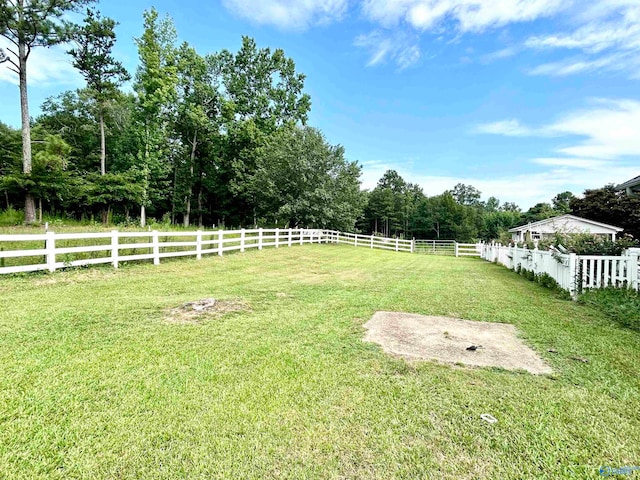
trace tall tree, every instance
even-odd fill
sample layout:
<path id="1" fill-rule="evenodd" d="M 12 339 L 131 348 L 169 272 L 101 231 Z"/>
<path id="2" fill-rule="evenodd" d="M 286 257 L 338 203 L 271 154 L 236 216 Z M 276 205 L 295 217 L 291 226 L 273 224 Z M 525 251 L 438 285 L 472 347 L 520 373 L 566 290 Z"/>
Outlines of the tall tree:
<path id="1" fill-rule="evenodd" d="M 40 47 L 48 47 L 68 41 L 72 29 L 70 23 L 64 20 L 67 14 L 91 2 L 93 0 L 3 0 L 0 4 L 0 34 L 10 42 L 12 46 L 6 49 L 8 53 L 0 50 L 0 62 L 9 64 L 9 69 L 18 74 L 20 96 L 22 129 L 23 173 L 28 176 L 32 170 L 32 158 L 30 120 L 28 102 L 27 79 L 27 62 L 33 48 Z M 27 190 L 25 197 L 25 223 L 31 223 L 35 222 L 35 204 L 33 194 Z"/>
<path id="2" fill-rule="evenodd" d="M 178 104 L 176 126 L 183 146 L 181 158 L 185 159 L 181 185 L 177 185 L 178 178 L 177 163 L 174 178 L 174 189 L 184 196 L 183 225 L 187 228 L 190 224 L 194 187 L 197 182 L 198 190 L 198 210 L 202 210 L 202 169 L 203 143 L 217 135 L 221 109 L 221 100 L 218 91 L 218 60 L 214 56 L 201 57 L 193 48 L 184 42 L 178 52 Z M 174 196 L 172 211 L 175 210 L 175 194 Z"/>
<path id="3" fill-rule="evenodd" d="M 88 9 L 82 26 L 76 30 L 72 36 L 76 46 L 68 52 L 74 59 L 73 64 L 85 78 L 88 89 L 96 103 L 97 113 L 100 130 L 100 171 L 103 176 L 106 172 L 105 111 L 106 103 L 117 95 L 119 86 L 131 78 L 121 63 L 113 58 L 112 51 L 116 41 L 115 30 L 116 22 L 109 17 L 102 18 L 100 12 Z"/>
<path id="4" fill-rule="evenodd" d="M 476 188 L 470 185 L 459 183 L 454 188 L 451 192 L 453 197 L 459 205 L 472 206 L 480 206 L 480 202 L 481 192 Z"/>
<path id="5" fill-rule="evenodd" d="M 294 60 L 285 56 L 282 49 L 257 48 L 255 40 L 243 36 L 241 49 L 235 54 L 225 50 L 218 54 L 227 106 L 230 111 L 229 122 L 225 127 L 228 137 L 219 171 L 221 182 L 220 189 L 227 189 L 224 196 L 233 196 L 240 223 L 244 223 L 251 214 L 255 223 L 258 213 L 255 202 L 256 192 L 252 190 L 251 183 L 244 181 L 254 175 L 257 151 L 268 137 L 278 129 L 290 124 L 306 124 L 307 118 L 311 103 L 309 95 L 303 93 L 305 76 L 296 72 Z"/>
<path id="6" fill-rule="evenodd" d="M 608 185 L 599 189 L 591 189 L 585 190 L 582 198 L 574 197 L 570 202 L 572 214 L 592 220 L 625 228 L 624 233 L 632 235 L 635 239 L 640 239 L 640 198 L 627 195 L 621 191 L 616 191 L 613 185 Z"/>
<path id="7" fill-rule="evenodd" d="M 167 177 L 171 170 L 170 161 L 172 149 L 169 127 L 174 121 L 178 81 L 175 50 L 176 32 L 172 21 L 168 17 L 160 20 L 157 12 L 154 8 L 144 13 L 144 33 L 137 41 L 140 63 L 135 78 L 134 89 L 137 95 L 135 117 L 137 122 L 140 140 L 140 150 L 138 154 L 138 166 L 142 187 L 142 196 L 140 212 L 140 221 L 143 227 L 146 223 L 146 210 L 154 201 L 159 199 L 170 184 Z"/>

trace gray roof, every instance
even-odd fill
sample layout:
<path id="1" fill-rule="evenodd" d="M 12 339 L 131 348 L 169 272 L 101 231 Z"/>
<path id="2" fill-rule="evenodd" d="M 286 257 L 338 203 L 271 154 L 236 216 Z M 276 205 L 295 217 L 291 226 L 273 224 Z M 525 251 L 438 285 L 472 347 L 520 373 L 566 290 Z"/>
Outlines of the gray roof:
<path id="1" fill-rule="evenodd" d="M 623 228 L 607 224 L 602 223 L 568 214 L 558 216 L 523 225 L 509 229 L 508 232 L 514 233 L 520 231 L 524 231 L 549 223 L 554 223 L 561 219 L 571 219 L 579 221 L 596 226 L 602 227 L 613 231 L 620 232 L 624 230 Z"/>
<path id="2" fill-rule="evenodd" d="M 621 184 L 615 187 L 617 191 L 618 190 L 623 190 L 627 189 L 636 190 L 640 189 L 640 176 L 638 176 Z"/>

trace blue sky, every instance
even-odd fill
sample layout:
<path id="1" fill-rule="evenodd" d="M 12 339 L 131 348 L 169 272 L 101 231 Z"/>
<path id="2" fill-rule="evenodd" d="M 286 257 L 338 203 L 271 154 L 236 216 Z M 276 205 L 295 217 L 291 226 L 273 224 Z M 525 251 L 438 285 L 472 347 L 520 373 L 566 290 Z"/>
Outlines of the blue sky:
<path id="1" fill-rule="evenodd" d="M 116 54 L 133 73 L 138 60 L 133 38 L 141 34 L 143 10 L 152 7 L 173 17 L 179 36 L 204 54 L 225 48 L 237 51 L 242 34 L 254 37 L 260 47 L 283 48 L 307 77 L 306 88 L 313 101 L 310 123 L 323 131 L 330 143 L 344 145 L 347 157 L 363 165 L 363 185 L 371 189 L 385 170 L 395 168 L 407 180 L 420 184 L 428 195 L 438 194 L 460 182 L 475 185 L 483 194 L 519 204 L 525 209 L 566 189 L 580 195 L 585 188 L 598 188 L 607 183 L 619 183 L 640 174 L 640 0 L 205 0 L 160 1 L 136 0 L 101 0 L 97 8 L 118 21 Z M 36 115 L 44 98 L 82 85 L 82 80 L 73 70 L 63 48 L 34 51 L 29 66 L 31 115 Z M 0 65 L 0 121 L 19 126 L 19 102 L 16 76 Z"/>

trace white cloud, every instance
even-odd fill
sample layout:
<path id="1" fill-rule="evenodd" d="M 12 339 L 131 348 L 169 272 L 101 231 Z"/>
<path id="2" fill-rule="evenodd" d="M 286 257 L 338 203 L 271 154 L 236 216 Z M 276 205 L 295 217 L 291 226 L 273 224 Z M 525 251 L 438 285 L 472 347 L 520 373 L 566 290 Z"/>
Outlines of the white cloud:
<path id="1" fill-rule="evenodd" d="M 587 22 L 580 25 L 573 31 L 533 36 L 524 41 L 524 47 L 540 50 L 577 50 L 583 53 L 583 58 L 571 58 L 551 63 L 544 64 L 530 70 L 530 74 L 560 76 L 599 71 L 629 71 L 632 78 L 637 77 L 640 71 L 640 13 L 640 6 L 637 1 L 625 0 L 610 0 L 606 2 L 585 2 L 585 13 L 577 17 Z"/>
<path id="2" fill-rule="evenodd" d="M 48 48 L 42 47 L 33 49 L 29 57 L 27 65 L 27 76 L 29 86 L 40 86 L 53 84 L 74 85 L 80 85 L 83 81 L 81 75 L 72 66 L 70 57 L 65 53 L 66 47 L 60 46 L 56 46 Z M 18 85 L 18 75 L 7 68 L 10 63 L 6 62 L 0 65 L 0 82 L 6 82 Z M 6 51 L 6 47 L 12 45 L 6 40 L 0 37 L 0 48 Z"/>
<path id="3" fill-rule="evenodd" d="M 506 136 L 576 136 L 586 139 L 573 145 L 558 148 L 557 152 L 574 157 L 594 159 L 616 159 L 629 156 L 640 157 L 640 101 L 629 99 L 612 100 L 606 99 L 596 99 L 594 107 L 581 110 L 567 114 L 555 122 L 538 128 L 534 128 L 523 125 L 516 119 L 511 119 L 480 125 L 474 129 L 476 133 L 496 134 Z"/>
<path id="4" fill-rule="evenodd" d="M 488 188 L 487 192 L 505 200 L 517 199 L 523 206 L 530 205 L 526 202 L 549 201 L 550 195 L 567 189 L 577 194 L 587 188 L 598 188 L 607 183 L 621 183 L 626 178 L 637 176 L 639 165 L 637 160 L 640 156 L 640 101 L 627 99 L 594 99 L 591 107 L 568 113 L 552 123 L 536 128 L 523 125 L 515 118 L 482 125 L 475 129 L 475 133 L 486 133 L 507 136 L 528 136 L 567 137 L 573 140 L 563 140 L 565 145 L 556 148 L 554 153 L 561 155 L 530 159 L 531 163 L 552 169 L 548 171 L 518 176 L 512 179 L 479 180 L 472 184 L 481 190 Z M 510 186 L 509 181 L 513 182 L 517 187 Z"/>
<path id="5" fill-rule="evenodd" d="M 510 119 L 479 125 L 475 128 L 475 133 L 490 134 L 519 137 L 517 136 L 530 136 L 535 134 L 535 131 L 530 128 L 523 125 L 516 119 Z"/>
<path id="6" fill-rule="evenodd" d="M 491 53 L 483 55 L 480 60 L 485 63 L 490 63 L 494 61 L 509 58 L 514 56 L 518 53 L 519 49 L 514 46 L 509 46 L 511 47 L 506 47 Z"/>
<path id="7" fill-rule="evenodd" d="M 617 11 L 605 10 L 601 12 L 602 17 L 597 18 L 569 33 L 555 34 L 544 36 L 534 36 L 526 40 L 525 46 L 539 49 L 554 48 L 578 49 L 590 53 L 597 53 L 610 48 L 618 48 L 624 50 L 637 50 L 640 46 L 640 7 L 636 2 L 636 6 L 626 6 Z M 613 18 L 607 19 L 611 14 Z"/>
<path id="8" fill-rule="evenodd" d="M 541 165 L 561 167 L 566 167 L 591 170 L 597 170 L 611 165 L 607 162 L 602 160 L 575 158 L 568 158 L 537 158 L 532 160 L 532 162 Z"/>
<path id="9" fill-rule="evenodd" d="M 573 113 L 548 127 L 552 131 L 567 135 L 576 135 L 586 137 L 586 140 L 577 145 L 562 148 L 558 151 L 568 155 L 595 158 L 613 159 L 625 156 L 633 156 L 640 157 L 640 102 L 635 100 L 599 100 L 599 107 Z"/>
<path id="10" fill-rule="evenodd" d="M 610 56 L 604 56 L 592 59 L 586 58 L 571 58 L 556 62 L 552 62 L 540 65 L 529 70 L 529 74 L 533 75 L 566 76 L 582 73 L 599 71 L 603 70 L 608 71 L 619 71 L 626 70 L 633 64 L 639 64 L 635 58 L 628 58 L 622 55 L 615 54 Z"/>
<path id="11" fill-rule="evenodd" d="M 346 12 L 348 5 L 348 0 L 229 0 L 223 0 L 223 5 L 237 15 L 258 24 L 272 25 L 285 30 L 304 30 L 313 25 L 328 23 L 340 19 Z"/>
<path id="12" fill-rule="evenodd" d="M 369 59 L 366 65 L 371 66 L 385 63 L 389 61 L 394 61 L 400 69 L 405 69 L 413 65 L 419 61 L 421 57 L 421 50 L 411 37 L 402 33 L 394 35 L 389 34 L 383 31 L 375 31 L 368 34 L 357 36 L 353 45 L 364 48 L 369 52 Z"/>
<path id="13" fill-rule="evenodd" d="M 453 21 L 461 32 L 481 32 L 489 28 L 497 27 L 516 22 L 532 21 L 538 18 L 554 15 L 571 4 L 571 0 L 365 0 L 362 7 L 363 11 L 368 18 L 387 26 L 392 26 L 404 21 L 416 29 L 425 30 L 432 29 L 447 20 Z"/>

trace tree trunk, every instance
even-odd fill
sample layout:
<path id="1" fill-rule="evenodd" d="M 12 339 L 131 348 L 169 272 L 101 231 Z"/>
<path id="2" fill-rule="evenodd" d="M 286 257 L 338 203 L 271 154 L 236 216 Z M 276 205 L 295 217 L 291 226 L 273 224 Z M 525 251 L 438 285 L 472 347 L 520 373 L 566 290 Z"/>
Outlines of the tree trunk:
<path id="1" fill-rule="evenodd" d="M 28 54 L 27 47 L 24 42 L 19 40 L 18 50 L 19 64 L 19 86 L 21 111 L 22 133 L 23 169 L 24 174 L 29 175 L 32 170 L 32 157 L 31 146 L 30 121 L 28 104 L 27 81 L 27 60 Z M 25 224 L 35 223 L 36 218 L 34 196 L 30 193 L 27 193 L 25 199 Z"/>
<path id="2" fill-rule="evenodd" d="M 140 221 L 141 227 L 145 227 L 146 225 L 146 215 L 145 206 L 143 205 L 141 205 Z"/>
<path id="3" fill-rule="evenodd" d="M 183 224 L 185 228 L 190 226 L 190 221 L 191 201 L 191 199 L 189 195 L 186 200 L 186 205 L 185 212 L 183 220 Z"/>
<path id="4" fill-rule="evenodd" d="M 39 223 L 42 223 L 43 208 L 42 203 L 42 198 L 39 198 L 38 201 L 38 219 Z"/>
<path id="5" fill-rule="evenodd" d="M 189 190 L 186 205 L 186 212 L 184 216 L 184 227 L 189 227 L 190 218 L 191 202 L 192 193 L 193 187 L 193 180 L 194 168 L 195 156 L 197 141 L 197 132 L 194 132 L 194 137 L 193 137 L 191 153 L 190 158 L 190 169 L 189 186 Z"/>
<path id="6" fill-rule="evenodd" d="M 203 223 L 203 219 L 202 210 L 203 212 L 202 203 L 202 198 L 203 194 L 202 190 L 202 186 L 200 186 L 197 199 L 198 200 L 199 220 L 198 225 L 199 223 L 199 227 L 202 227 Z"/>
<path id="7" fill-rule="evenodd" d="M 99 117 L 100 130 L 101 142 L 101 150 L 100 161 L 101 175 L 106 175 L 106 146 L 105 133 L 104 118 L 102 108 L 100 108 Z"/>

